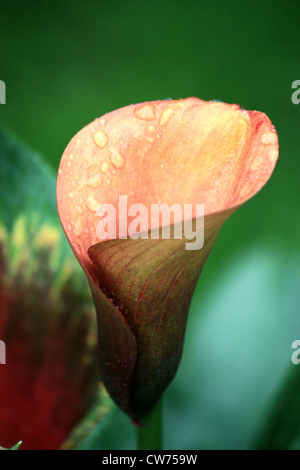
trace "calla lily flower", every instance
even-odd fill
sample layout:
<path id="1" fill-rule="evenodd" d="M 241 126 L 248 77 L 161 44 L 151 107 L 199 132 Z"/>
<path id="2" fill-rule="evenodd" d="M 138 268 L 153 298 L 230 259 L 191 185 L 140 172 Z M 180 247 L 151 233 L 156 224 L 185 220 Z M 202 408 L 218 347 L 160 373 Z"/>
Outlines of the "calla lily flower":
<path id="1" fill-rule="evenodd" d="M 278 138 L 274 127 L 266 115 L 260 112 L 243 110 L 238 106 L 213 101 L 205 102 L 197 98 L 148 102 L 121 108 L 95 120 L 80 131 L 69 143 L 60 162 L 57 183 L 57 201 L 60 220 L 73 251 L 84 271 L 91 287 L 97 313 L 100 373 L 105 386 L 117 405 L 135 421 L 143 421 L 173 378 L 180 362 L 189 307 L 196 283 L 223 224 L 229 216 L 263 187 L 273 172 L 278 156 Z M 145 222 L 150 221 L 152 204 L 183 207 L 188 203 L 194 210 L 186 217 L 170 217 L 170 239 L 162 237 L 163 222 L 160 218 L 155 228 L 160 230 L 158 238 L 151 238 Z M 194 227 L 200 219 L 204 220 L 204 243 L 201 249 L 193 250 L 186 249 L 187 237 L 178 238 L 175 233 L 175 227 L 190 221 Z M 129 236 L 133 212 L 118 211 L 121 196 L 126 196 L 127 207 L 146 207 L 149 213 L 139 219 L 140 238 Z M 99 222 L 105 213 L 100 208 L 115 207 L 116 230 L 107 231 L 107 240 L 99 239 Z M 204 213 L 200 216 L 195 209 L 196 204 L 204 204 Z"/>

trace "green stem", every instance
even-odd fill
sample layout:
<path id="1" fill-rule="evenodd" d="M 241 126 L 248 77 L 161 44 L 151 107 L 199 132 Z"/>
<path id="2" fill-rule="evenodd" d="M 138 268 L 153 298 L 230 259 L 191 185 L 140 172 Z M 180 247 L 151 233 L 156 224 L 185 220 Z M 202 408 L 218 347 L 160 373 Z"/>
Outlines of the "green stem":
<path id="1" fill-rule="evenodd" d="M 142 426 L 137 426 L 137 434 L 138 450 L 162 450 L 162 429 L 163 425 L 162 414 L 163 411 L 162 400 L 160 400 L 154 409 L 144 422 Z"/>

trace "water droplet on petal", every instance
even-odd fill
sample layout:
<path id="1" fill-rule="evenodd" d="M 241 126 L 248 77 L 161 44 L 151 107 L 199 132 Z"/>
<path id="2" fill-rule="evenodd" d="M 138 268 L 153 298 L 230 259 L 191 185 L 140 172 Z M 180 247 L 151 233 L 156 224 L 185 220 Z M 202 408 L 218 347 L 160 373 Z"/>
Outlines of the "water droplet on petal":
<path id="1" fill-rule="evenodd" d="M 137 117 L 143 120 L 151 120 L 155 119 L 155 112 L 152 105 L 148 104 L 147 104 L 140 107 L 135 111 L 136 118 Z"/>
<path id="2" fill-rule="evenodd" d="M 105 173 L 107 172 L 109 168 L 109 164 L 105 161 L 101 164 L 101 170 L 104 174 Z"/>
<path id="3" fill-rule="evenodd" d="M 71 167 L 71 162 L 69 160 L 67 163 L 68 168 L 69 167 Z"/>
<path id="4" fill-rule="evenodd" d="M 90 193 L 86 196 L 85 201 L 85 203 L 88 209 L 92 212 L 96 212 L 100 206 L 101 204 L 97 199 L 92 193 Z"/>
<path id="5" fill-rule="evenodd" d="M 155 130 L 155 126 L 153 125 L 149 125 L 148 124 L 147 129 L 149 132 L 154 132 Z"/>
<path id="6" fill-rule="evenodd" d="M 274 149 L 270 151 L 268 155 L 271 162 L 273 164 L 275 163 L 278 157 L 278 153 L 277 150 Z"/>
<path id="7" fill-rule="evenodd" d="M 78 182 L 78 189 L 81 190 L 86 186 L 86 172 L 84 171 L 81 175 Z"/>
<path id="8" fill-rule="evenodd" d="M 74 157 L 73 154 L 70 154 L 69 157 L 70 160 L 73 160 Z"/>
<path id="9" fill-rule="evenodd" d="M 77 236 L 79 236 L 82 232 L 82 224 L 81 219 L 78 218 L 75 223 L 74 226 L 73 233 Z"/>
<path id="10" fill-rule="evenodd" d="M 97 187 L 99 186 L 101 182 L 101 178 L 99 174 L 95 174 L 89 177 L 86 181 L 86 185 L 88 186 Z"/>
<path id="11" fill-rule="evenodd" d="M 69 198 L 73 198 L 74 197 L 74 193 L 72 192 L 71 191 L 68 195 Z"/>
<path id="12" fill-rule="evenodd" d="M 99 120 L 101 126 L 105 126 L 106 122 L 105 118 L 101 118 L 100 121 Z"/>
<path id="13" fill-rule="evenodd" d="M 60 174 L 62 174 L 62 169 L 59 169 L 58 172 Z"/>
<path id="14" fill-rule="evenodd" d="M 100 186 L 101 180 L 101 176 L 99 172 L 99 168 L 97 165 L 93 165 L 88 167 L 88 169 L 82 172 L 78 182 L 79 184 L 78 189 L 81 190 L 87 186 L 96 187 Z"/>
<path id="15" fill-rule="evenodd" d="M 111 158 L 111 161 L 115 168 L 119 169 L 123 167 L 125 162 L 124 158 L 119 152 L 117 149 L 115 149 L 112 154 L 110 158 Z"/>
<path id="16" fill-rule="evenodd" d="M 163 112 L 160 119 L 160 124 L 161 126 L 165 126 L 175 112 L 173 109 L 169 108 L 168 108 L 163 111 Z"/>
<path id="17" fill-rule="evenodd" d="M 84 213 L 83 212 L 83 211 L 82 207 L 78 205 L 77 207 L 76 205 L 76 211 L 80 214 Z"/>
<path id="18" fill-rule="evenodd" d="M 275 133 L 271 132 L 267 132 L 262 135 L 261 141 L 263 145 L 272 145 L 276 144 L 277 140 L 277 137 Z"/>
<path id="19" fill-rule="evenodd" d="M 101 148 L 104 148 L 107 143 L 108 139 L 107 135 L 102 131 L 98 131 L 93 134 L 93 138 L 97 146 Z"/>
<path id="20" fill-rule="evenodd" d="M 239 197 L 242 198 L 244 198 L 248 196 L 249 192 L 250 190 L 251 192 L 251 188 L 249 191 L 249 185 L 247 185 L 243 187 L 240 191 Z"/>

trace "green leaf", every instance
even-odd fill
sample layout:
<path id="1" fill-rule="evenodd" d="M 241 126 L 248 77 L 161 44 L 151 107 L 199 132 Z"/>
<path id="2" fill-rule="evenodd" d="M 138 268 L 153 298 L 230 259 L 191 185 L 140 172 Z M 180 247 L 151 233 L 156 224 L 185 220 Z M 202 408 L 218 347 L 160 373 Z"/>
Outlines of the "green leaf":
<path id="1" fill-rule="evenodd" d="M 2 203 L 0 207 L 0 221 L 10 231 L 18 216 L 25 214 L 35 214 L 38 218 L 40 222 L 45 221 L 53 224 L 58 227 L 58 225 L 55 196 L 55 178 L 53 173 L 48 166 L 44 163 L 39 155 L 18 141 L 6 132 L 0 129 L 0 156 L 1 160 L 0 173 L 0 198 Z"/>
<path id="2" fill-rule="evenodd" d="M 1 129 L 0 134 L 0 195 L 1 199 L 0 214 L 0 339 L 6 343 L 6 365 L 0 365 L 0 442 L 7 448 L 18 439 L 23 440 L 22 449 L 51 449 L 61 447 L 66 439 L 69 447 L 80 440 L 80 431 L 75 440 L 69 434 L 76 435 L 76 426 L 89 414 L 91 428 L 101 419 L 109 407 L 107 399 L 103 405 L 103 395 L 98 392 L 99 378 L 96 354 L 97 343 L 94 310 L 88 285 L 65 239 L 57 216 L 55 192 L 55 176 L 38 156 Z"/>
<path id="3" fill-rule="evenodd" d="M 0 450 L 18 450 L 20 447 L 22 443 L 22 441 L 19 441 L 19 442 L 15 444 L 15 445 L 10 448 L 5 448 L 0 446 Z"/>
<path id="4" fill-rule="evenodd" d="M 300 369 L 295 365 L 291 365 L 285 381 L 276 395 L 271 405 L 271 410 L 262 429 L 260 434 L 255 443 L 254 447 L 259 450 L 300 450 L 300 402 L 299 398 L 300 392 Z"/>
<path id="5" fill-rule="evenodd" d="M 299 288 L 300 273 L 299 255 L 292 244 L 287 248 L 284 243 L 274 237 L 262 237 L 228 253 L 225 262 L 213 269 L 206 268 L 202 280 L 197 287 L 191 308 L 182 363 L 174 382 L 166 393 L 165 400 L 167 411 L 165 420 L 166 426 L 165 440 L 167 448 L 202 449 L 254 449 L 262 436 L 271 410 L 281 409 L 280 390 L 285 387 L 288 372 L 292 366 L 296 375 L 300 368 L 291 364 L 292 342 L 299 338 L 300 327 L 299 308 L 300 297 Z M 300 419 L 296 409 L 297 390 L 294 386 L 289 393 L 294 398 L 286 401 L 286 412 L 289 405 L 289 415 L 295 414 L 295 421 Z M 218 257 L 218 250 L 222 250 L 222 244 L 217 243 L 213 255 L 212 264 Z M 274 435 L 281 430 L 275 422 L 277 429 L 273 429 Z"/>

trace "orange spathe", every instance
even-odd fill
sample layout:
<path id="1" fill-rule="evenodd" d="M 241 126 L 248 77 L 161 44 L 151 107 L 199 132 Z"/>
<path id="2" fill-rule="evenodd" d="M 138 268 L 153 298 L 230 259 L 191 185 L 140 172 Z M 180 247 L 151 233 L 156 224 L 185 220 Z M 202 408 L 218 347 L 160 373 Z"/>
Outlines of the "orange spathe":
<path id="1" fill-rule="evenodd" d="M 61 221 L 69 240 L 81 262 L 86 261 L 88 248 L 99 241 L 96 235 L 97 217 L 96 212 L 101 204 L 111 204 L 117 207 L 119 195 L 128 195 L 128 205 L 140 203 L 149 208 L 151 204 L 205 204 L 205 215 L 213 214 L 239 206 L 261 189 L 271 175 L 278 156 L 278 138 L 274 127 L 266 115 L 260 112 L 243 110 L 237 105 L 231 105 L 219 102 L 204 102 L 196 97 L 181 100 L 148 102 L 124 107 L 95 120 L 80 131 L 70 142 L 65 151 L 59 167 L 57 183 L 57 196 Z"/>

